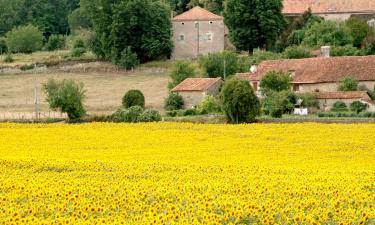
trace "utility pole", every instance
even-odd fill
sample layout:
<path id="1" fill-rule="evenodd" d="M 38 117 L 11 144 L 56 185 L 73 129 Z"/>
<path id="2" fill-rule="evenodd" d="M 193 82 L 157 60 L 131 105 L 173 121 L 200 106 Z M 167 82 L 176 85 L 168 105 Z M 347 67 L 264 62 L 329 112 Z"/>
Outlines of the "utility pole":
<path id="1" fill-rule="evenodd" d="M 35 104 L 35 112 L 36 120 L 39 121 L 39 103 L 38 92 L 38 88 L 36 74 L 37 74 L 36 71 L 36 64 L 34 64 L 34 88 Z"/>

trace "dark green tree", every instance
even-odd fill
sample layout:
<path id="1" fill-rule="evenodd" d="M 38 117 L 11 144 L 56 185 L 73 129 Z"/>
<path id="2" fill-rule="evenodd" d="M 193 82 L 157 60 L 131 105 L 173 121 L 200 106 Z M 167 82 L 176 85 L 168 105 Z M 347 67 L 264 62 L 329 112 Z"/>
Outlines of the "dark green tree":
<path id="1" fill-rule="evenodd" d="M 250 122 L 254 121 L 256 117 L 260 114 L 260 103 L 254 91 L 250 85 L 248 81 L 235 79 L 226 81 L 221 91 L 222 108 L 227 118 L 228 122 L 237 124 L 240 123 Z"/>
<path id="2" fill-rule="evenodd" d="M 196 76 L 195 75 L 195 69 L 189 62 L 185 61 L 177 61 L 174 65 L 174 66 L 170 74 L 170 76 L 172 80 L 168 85 L 168 88 L 171 89 L 178 85 L 179 84 L 187 78 Z"/>
<path id="3" fill-rule="evenodd" d="M 277 92 L 284 91 L 288 91 L 290 88 L 290 83 L 292 80 L 290 74 L 282 72 L 283 71 L 270 71 L 265 74 L 260 83 L 260 87 L 263 94 L 267 95 L 268 92 L 273 91 Z"/>
<path id="4" fill-rule="evenodd" d="M 368 25 L 366 21 L 360 18 L 356 17 L 350 17 L 346 22 L 346 26 L 350 28 L 351 34 L 353 38 L 353 45 L 356 47 L 360 47 L 362 43 L 366 36 L 372 33 L 374 33 L 374 30 Z"/>
<path id="5" fill-rule="evenodd" d="M 261 48 L 266 47 L 270 48 L 273 44 L 278 36 L 286 26 L 286 22 L 281 12 L 282 8 L 282 0 L 228 0 L 226 4 L 226 8 L 224 13 L 225 23 L 230 30 L 230 38 L 233 44 L 240 50 L 248 51 L 250 54 L 254 48 L 261 47 Z"/>

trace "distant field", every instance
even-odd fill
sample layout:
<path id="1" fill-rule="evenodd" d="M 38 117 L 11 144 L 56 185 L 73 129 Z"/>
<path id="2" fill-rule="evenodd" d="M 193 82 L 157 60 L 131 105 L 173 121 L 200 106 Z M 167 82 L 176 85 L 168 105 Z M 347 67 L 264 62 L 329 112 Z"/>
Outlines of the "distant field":
<path id="1" fill-rule="evenodd" d="M 22 74 L 0 75 L 0 114 L 6 112 L 28 112 L 32 113 L 34 110 L 34 83 L 35 79 L 39 88 L 39 94 L 41 102 L 41 111 L 48 111 L 49 109 L 45 101 L 45 97 L 41 90 L 41 84 L 45 83 L 49 78 L 64 79 L 73 79 L 84 83 L 87 93 L 87 97 L 85 104 L 89 114 L 96 114 L 111 113 L 116 110 L 119 105 L 120 107 L 122 97 L 127 90 L 132 89 L 140 89 L 144 94 L 146 98 L 146 107 L 163 110 L 163 102 L 168 93 L 167 86 L 169 79 L 167 70 L 156 70 L 144 68 L 136 71 L 127 73 L 123 72 L 115 73 L 56 73 L 34 74 Z"/>

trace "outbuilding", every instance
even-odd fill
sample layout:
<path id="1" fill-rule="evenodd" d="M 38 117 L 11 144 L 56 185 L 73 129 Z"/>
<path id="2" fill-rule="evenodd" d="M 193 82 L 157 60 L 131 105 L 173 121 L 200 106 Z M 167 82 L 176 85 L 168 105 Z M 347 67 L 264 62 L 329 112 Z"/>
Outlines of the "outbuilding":
<path id="1" fill-rule="evenodd" d="M 224 81 L 220 78 L 187 78 L 182 82 L 170 91 L 180 94 L 184 101 L 184 108 L 191 108 L 196 106 L 200 104 L 205 97 L 209 95 L 215 97 L 219 95 L 221 87 Z"/>
<path id="2" fill-rule="evenodd" d="M 331 109 L 335 103 L 339 101 L 343 102 L 349 107 L 351 103 L 356 102 L 354 101 L 359 101 L 368 105 L 369 106 L 368 111 L 374 111 L 374 104 L 370 97 L 366 91 L 350 91 L 346 92 L 326 92 L 318 93 L 317 96 L 317 100 L 319 101 L 320 107 L 322 111 L 327 111 L 331 110 Z"/>

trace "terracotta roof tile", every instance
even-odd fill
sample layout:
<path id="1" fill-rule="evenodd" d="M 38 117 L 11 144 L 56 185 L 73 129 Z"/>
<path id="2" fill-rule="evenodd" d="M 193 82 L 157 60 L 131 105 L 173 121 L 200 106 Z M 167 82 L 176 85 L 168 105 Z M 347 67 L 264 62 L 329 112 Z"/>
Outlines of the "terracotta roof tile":
<path id="1" fill-rule="evenodd" d="M 199 21 L 218 20 L 223 20 L 223 17 L 215 14 L 209 11 L 198 6 L 197 6 L 173 18 L 172 21 Z"/>
<path id="2" fill-rule="evenodd" d="M 221 78 L 188 78 L 186 79 L 174 88 L 173 87 L 172 92 L 192 91 L 204 91 L 206 90 L 218 82 L 222 81 Z"/>
<path id="3" fill-rule="evenodd" d="M 313 83 L 336 82 L 340 81 L 347 76 L 353 76 L 360 81 L 375 81 L 375 56 L 346 56 L 344 57 L 330 57 L 326 58 L 322 57 L 316 58 L 281 60 L 271 60 L 260 63 L 255 73 L 248 73 L 238 74 L 237 77 L 252 81 L 260 81 L 265 74 L 270 71 L 294 72 L 294 78 L 292 83 Z"/>
<path id="4" fill-rule="evenodd" d="M 282 12 L 285 14 L 301 14 L 311 8 L 313 13 L 333 13 L 356 12 L 375 12 L 375 0 L 283 0 L 284 7 Z"/>
<path id="5" fill-rule="evenodd" d="M 371 99 L 366 91 L 350 91 L 348 92 L 321 92 L 317 95 L 317 99 Z"/>

